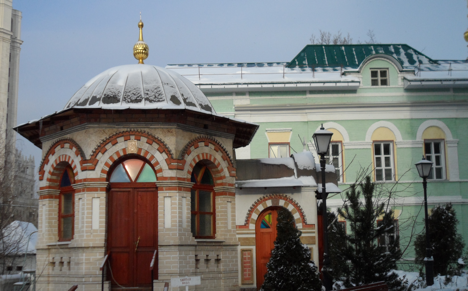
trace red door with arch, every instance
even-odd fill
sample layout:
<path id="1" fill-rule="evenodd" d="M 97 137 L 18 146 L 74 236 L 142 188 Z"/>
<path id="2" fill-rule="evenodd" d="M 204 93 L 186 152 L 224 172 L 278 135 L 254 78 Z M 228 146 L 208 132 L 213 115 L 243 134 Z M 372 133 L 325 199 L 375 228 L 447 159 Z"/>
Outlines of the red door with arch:
<path id="1" fill-rule="evenodd" d="M 260 289 L 264 281 L 264 277 L 267 271 L 267 263 L 269 262 L 276 238 L 277 234 L 276 226 L 278 213 L 277 214 L 278 207 L 269 208 L 262 212 L 259 216 L 256 222 L 256 269 L 257 289 Z"/>
<path id="2" fill-rule="evenodd" d="M 108 271 L 108 278 L 112 283 L 112 287 L 118 288 L 125 287 L 151 287 L 151 278 L 150 265 L 153 255 L 158 245 L 158 224 L 157 205 L 158 193 L 156 187 L 156 174 L 151 164 L 139 159 L 126 159 L 112 169 L 109 180 L 110 184 L 110 190 L 108 194 L 108 225 L 107 248 L 110 253 L 110 264 L 111 270 Z M 157 268 L 154 273 L 157 280 Z"/>

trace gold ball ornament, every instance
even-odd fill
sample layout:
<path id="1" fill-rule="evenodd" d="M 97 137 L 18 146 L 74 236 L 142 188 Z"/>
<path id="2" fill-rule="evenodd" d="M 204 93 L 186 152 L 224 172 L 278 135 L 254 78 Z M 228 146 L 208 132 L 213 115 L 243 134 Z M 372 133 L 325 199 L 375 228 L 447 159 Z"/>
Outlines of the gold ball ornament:
<path id="1" fill-rule="evenodd" d="M 468 29 L 466 32 L 465 30 L 464 37 L 465 41 L 468 42 Z"/>
<path id="2" fill-rule="evenodd" d="M 141 64 L 145 63 L 143 61 L 148 58 L 149 53 L 149 49 L 148 45 L 144 42 L 142 41 L 138 41 L 134 46 L 133 50 L 133 54 L 136 59 L 140 61 L 138 62 Z"/>
<path id="3" fill-rule="evenodd" d="M 147 44 L 143 41 L 143 27 L 144 25 L 141 19 L 138 25 L 140 32 L 139 38 L 138 42 L 134 45 L 133 52 L 134 57 L 139 61 L 139 64 L 144 64 L 144 60 L 148 57 L 149 53 L 149 48 Z"/>

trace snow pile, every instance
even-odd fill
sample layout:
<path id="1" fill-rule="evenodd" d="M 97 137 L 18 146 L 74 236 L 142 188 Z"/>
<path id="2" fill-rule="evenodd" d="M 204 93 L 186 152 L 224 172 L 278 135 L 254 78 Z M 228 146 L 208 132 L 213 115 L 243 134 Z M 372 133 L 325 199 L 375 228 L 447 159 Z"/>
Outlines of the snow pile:
<path id="1" fill-rule="evenodd" d="M 438 290 L 443 289 L 448 291 L 453 290 L 453 291 L 460 290 L 468 290 L 468 275 L 467 271 L 463 271 L 460 276 L 453 276 L 449 277 L 440 275 L 434 278 L 434 285 L 426 287 L 425 279 L 421 278 L 418 272 L 408 272 L 397 270 L 393 271 L 398 274 L 399 278 L 408 283 L 408 290 L 416 291 L 417 290 Z"/>

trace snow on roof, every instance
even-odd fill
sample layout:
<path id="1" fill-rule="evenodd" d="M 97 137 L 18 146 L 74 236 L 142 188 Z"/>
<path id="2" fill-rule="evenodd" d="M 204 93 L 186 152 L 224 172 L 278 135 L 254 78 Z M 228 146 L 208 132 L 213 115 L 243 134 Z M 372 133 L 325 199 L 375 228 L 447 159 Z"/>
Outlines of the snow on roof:
<path id="1" fill-rule="evenodd" d="M 241 188 L 243 187 L 248 188 L 257 188 L 266 187 L 270 188 L 275 187 L 313 187 L 317 185 L 314 178 L 312 176 L 296 178 L 294 176 L 290 177 L 286 177 L 274 179 L 250 180 L 236 181 L 236 187 Z"/>
<path id="2" fill-rule="evenodd" d="M 3 229 L 3 240 L 2 244 L 3 252 L 8 255 L 15 255 L 27 253 L 32 254 L 36 254 L 36 248 L 35 248 L 38 238 L 37 228 L 33 224 L 28 222 L 18 221 L 14 221 Z"/>
<path id="3" fill-rule="evenodd" d="M 291 169 L 295 169 L 294 160 L 288 157 L 289 158 L 267 158 L 259 159 L 261 163 L 267 164 L 280 165 L 284 165 Z"/>
<path id="4" fill-rule="evenodd" d="M 365 61 L 376 55 L 382 55 L 394 58 L 401 66 L 403 70 L 415 72 L 415 76 L 408 77 L 414 79 L 434 78 L 439 79 L 468 78 L 468 60 L 434 60 L 408 45 L 404 44 L 352 44 L 350 45 L 307 45 L 289 62 L 220 63 L 176 64 L 168 64 L 165 68 L 176 72 L 187 78 L 203 90 L 212 91 L 229 89 L 234 90 L 247 90 L 251 91 L 269 88 L 276 90 L 356 90 L 361 83 L 357 76 L 346 75 L 347 72 L 357 72 Z"/>
<path id="5" fill-rule="evenodd" d="M 294 153 L 292 156 L 299 170 L 313 170 L 315 165 L 315 162 L 314 157 L 312 153 L 308 151 L 304 151 L 300 153 Z"/>
<path id="6" fill-rule="evenodd" d="M 316 86 L 320 85 L 337 86 L 335 83 L 342 83 L 348 86 L 359 85 L 361 80 L 354 76 L 346 76 L 342 75 L 343 69 L 340 67 L 316 68 L 292 68 L 286 67 L 287 63 L 255 63 L 251 65 L 248 63 L 240 63 L 235 66 L 230 67 L 223 64 L 198 64 L 194 65 L 190 64 L 169 64 L 165 68 L 174 71 L 191 81 L 202 89 L 206 89 L 210 88 L 215 89 L 220 86 L 226 86 L 236 84 L 238 88 L 250 88 L 248 89 L 262 88 L 269 84 L 277 89 L 283 87 L 290 89 L 295 87 Z"/>
<path id="7" fill-rule="evenodd" d="M 337 188 L 339 187 L 333 183 L 325 183 L 326 189 L 326 193 L 341 193 L 341 189 Z M 317 186 L 317 191 L 318 193 L 322 193 L 322 185 L 320 182 Z"/>
<path id="8" fill-rule="evenodd" d="M 330 173 L 334 173 L 335 171 L 335 169 L 333 165 L 327 164 L 325 166 L 325 172 Z M 315 164 L 316 168 L 316 171 L 321 171 L 321 167 L 319 163 L 317 163 Z"/>
<path id="9" fill-rule="evenodd" d="M 204 94 L 191 82 L 177 73 L 160 67 L 149 65 L 138 64 L 119 66 L 107 70 L 91 79 L 73 95 L 64 108 L 64 109 L 75 108 L 93 108 L 116 109 L 126 108 L 161 109 L 189 109 L 209 113 L 216 113 L 211 104 Z"/>

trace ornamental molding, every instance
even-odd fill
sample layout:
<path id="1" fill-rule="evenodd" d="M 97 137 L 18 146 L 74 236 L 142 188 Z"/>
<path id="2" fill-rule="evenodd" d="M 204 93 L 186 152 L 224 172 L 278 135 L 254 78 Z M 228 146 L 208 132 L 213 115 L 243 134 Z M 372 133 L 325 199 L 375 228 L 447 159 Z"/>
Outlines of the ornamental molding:
<path id="1" fill-rule="evenodd" d="M 229 186 L 218 186 L 213 188 L 216 193 L 221 192 L 230 192 L 234 193 L 235 191 L 235 187 Z"/>
<path id="2" fill-rule="evenodd" d="M 447 146 L 452 147 L 457 147 L 458 143 L 459 140 L 457 139 L 450 139 L 445 140 L 445 141 L 447 145 Z"/>
<path id="3" fill-rule="evenodd" d="M 167 181 L 157 181 L 156 184 L 157 187 L 177 187 L 192 188 L 192 187 L 194 183 L 192 182 L 183 181 L 177 180 L 169 180 Z"/>
<path id="4" fill-rule="evenodd" d="M 37 192 L 39 196 L 50 195 L 58 195 L 60 194 L 60 190 L 56 189 L 43 189 L 45 190 L 41 190 L 37 191 Z"/>
<path id="5" fill-rule="evenodd" d="M 106 188 L 109 183 L 107 182 L 82 182 L 80 183 L 72 184 L 72 186 L 75 190 L 79 189 L 92 188 L 90 187 L 97 188 Z"/>
<path id="6" fill-rule="evenodd" d="M 372 145 L 372 142 L 364 141 L 355 141 L 351 142 L 344 142 L 343 145 L 345 149 L 371 149 Z"/>
<path id="7" fill-rule="evenodd" d="M 401 141 L 396 141 L 396 144 L 397 148 L 421 148 L 423 145 L 423 141 L 411 140 L 405 140 Z"/>

